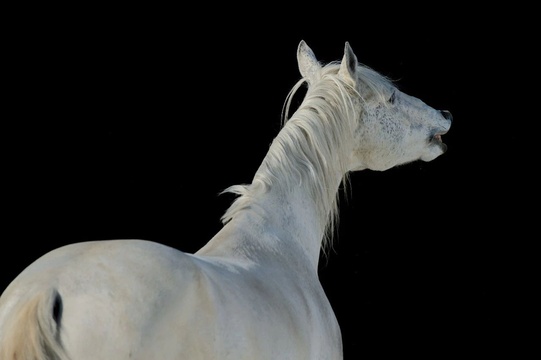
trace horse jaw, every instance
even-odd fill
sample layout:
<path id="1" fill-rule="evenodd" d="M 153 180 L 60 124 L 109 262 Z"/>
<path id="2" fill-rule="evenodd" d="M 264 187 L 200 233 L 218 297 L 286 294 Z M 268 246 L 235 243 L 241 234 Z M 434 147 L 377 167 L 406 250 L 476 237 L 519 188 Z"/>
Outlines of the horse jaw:
<path id="1" fill-rule="evenodd" d="M 413 147 L 414 149 L 407 149 L 400 145 L 394 147 L 390 147 L 388 142 L 383 139 L 379 140 L 382 142 L 371 143 L 369 147 L 362 147 L 354 149 L 351 154 L 349 171 L 358 171 L 367 169 L 375 171 L 384 171 L 397 166 L 403 165 L 417 161 L 429 162 L 434 160 L 445 153 L 447 149 L 447 145 L 442 141 L 442 137 L 448 129 L 437 132 L 428 139 L 424 141 L 420 140 L 414 141 L 418 145 Z M 366 141 L 361 141 L 359 142 L 366 143 Z"/>

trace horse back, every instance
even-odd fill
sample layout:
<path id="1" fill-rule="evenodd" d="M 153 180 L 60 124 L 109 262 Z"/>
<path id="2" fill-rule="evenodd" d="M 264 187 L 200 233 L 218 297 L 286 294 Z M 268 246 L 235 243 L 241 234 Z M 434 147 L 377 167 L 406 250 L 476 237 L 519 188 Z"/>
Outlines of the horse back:
<path id="1" fill-rule="evenodd" d="M 332 359 L 341 357 L 331 355 L 341 351 L 340 333 L 334 315 L 317 279 L 298 279 L 281 267 L 265 266 L 247 261 L 191 255 L 157 243 L 139 240 L 112 240 L 71 244 L 46 254 L 25 269 L 8 287 L 0 298 L 0 349 L 7 349 L 13 355 L 1 357 L 2 360 L 23 359 L 143 359 L 154 358 L 159 354 L 160 359 L 251 359 L 255 358 L 284 359 Z M 41 335 L 37 337 L 35 349 L 25 349 L 26 353 L 54 353 L 56 357 L 41 355 L 29 356 L 17 349 L 14 334 L 23 334 L 39 320 Z M 40 314 L 26 317 L 26 321 L 14 321 L 21 314 Z"/>

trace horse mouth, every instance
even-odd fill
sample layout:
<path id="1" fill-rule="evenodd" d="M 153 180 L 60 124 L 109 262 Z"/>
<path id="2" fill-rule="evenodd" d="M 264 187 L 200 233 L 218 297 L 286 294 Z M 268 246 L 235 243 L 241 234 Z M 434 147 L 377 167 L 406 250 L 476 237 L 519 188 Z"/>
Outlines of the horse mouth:
<path id="1" fill-rule="evenodd" d="M 430 140 L 430 143 L 434 144 L 440 147 L 444 153 L 447 149 L 447 145 L 443 142 L 442 137 L 442 136 L 446 134 L 446 132 L 438 132 L 433 135 Z"/>
<path id="2" fill-rule="evenodd" d="M 432 138 L 433 143 L 434 142 L 440 143 L 444 142 L 442 141 L 442 137 L 443 133 L 439 133 L 435 134 Z"/>

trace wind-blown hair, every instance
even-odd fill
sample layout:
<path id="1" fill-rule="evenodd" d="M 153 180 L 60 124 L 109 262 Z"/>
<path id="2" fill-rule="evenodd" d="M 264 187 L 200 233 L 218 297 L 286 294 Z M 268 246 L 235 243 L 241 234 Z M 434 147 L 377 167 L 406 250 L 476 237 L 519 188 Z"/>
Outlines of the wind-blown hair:
<path id="1" fill-rule="evenodd" d="M 290 91 L 285 101 L 282 116 L 284 126 L 272 143 L 267 154 L 255 175 L 251 184 L 231 186 L 223 191 L 239 195 L 221 218 L 224 224 L 234 218 L 237 214 L 251 205 L 258 196 L 274 186 L 280 186 L 289 190 L 308 185 L 313 199 L 317 199 L 315 210 L 324 226 L 322 248 L 325 253 L 328 248 L 337 222 L 338 198 L 336 188 L 337 180 L 347 185 L 351 146 L 361 107 L 357 104 L 363 101 L 361 94 L 338 75 L 340 62 L 331 62 L 312 74 L 312 79 L 301 78 Z M 359 64 L 359 81 L 370 90 L 370 94 L 380 97 L 384 103 L 392 85 L 390 80 L 366 66 Z M 308 84 L 307 92 L 298 109 L 288 118 L 293 97 L 304 83 Z"/>

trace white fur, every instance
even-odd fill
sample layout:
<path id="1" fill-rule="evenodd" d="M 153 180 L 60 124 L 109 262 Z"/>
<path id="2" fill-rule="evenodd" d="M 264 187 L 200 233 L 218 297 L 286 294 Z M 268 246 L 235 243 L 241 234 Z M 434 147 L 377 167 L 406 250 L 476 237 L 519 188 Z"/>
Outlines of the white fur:
<path id="1" fill-rule="evenodd" d="M 301 80 L 292 88 L 285 105 L 284 126 L 273 142 L 250 184 L 233 186 L 226 190 L 240 195 L 223 216 L 224 226 L 204 247 L 192 255 L 157 243 L 140 240 L 117 240 L 77 243 L 56 249 L 38 259 L 13 280 L 0 298 L 0 360 L 70 359 L 75 360 L 172 359 L 343 359 L 340 328 L 318 278 L 318 262 L 320 251 L 328 246 L 337 212 L 336 193 L 350 171 L 366 169 L 381 170 L 416 160 L 430 161 L 445 152 L 443 144 L 430 139 L 449 130 L 451 114 L 437 111 L 415 98 L 401 92 L 388 79 L 360 64 L 347 42 L 342 61 L 321 65 L 305 42 L 301 40 L 297 54 Z M 289 118 L 291 98 L 305 82 L 309 87 L 302 104 Z"/>

